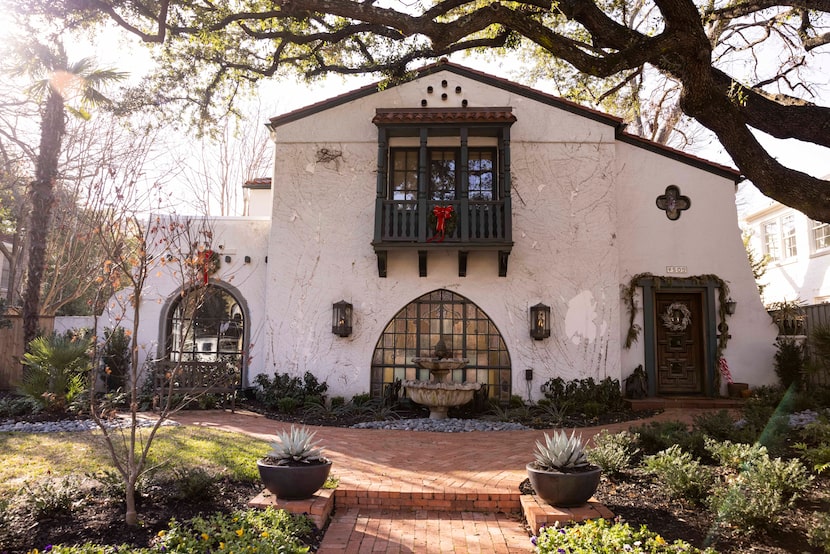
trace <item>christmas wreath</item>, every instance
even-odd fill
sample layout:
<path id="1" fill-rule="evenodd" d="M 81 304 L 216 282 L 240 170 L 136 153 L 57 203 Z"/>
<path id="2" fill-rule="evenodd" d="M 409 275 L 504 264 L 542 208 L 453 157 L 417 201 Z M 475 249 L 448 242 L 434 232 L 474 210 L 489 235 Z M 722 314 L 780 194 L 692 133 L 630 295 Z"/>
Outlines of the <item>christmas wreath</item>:
<path id="1" fill-rule="evenodd" d="M 427 240 L 440 242 L 444 240 L 446 234 L 452 236 L 457 227 L 458 216 L 451 205 L 449 206 L 435 206 L 429 216 L 429 222 L 430 226 L 434 231 L 433 237 Z"/>
<path id="2" fill-rule="evenodd" d="M 221 266 L 221 261 L 219 255 L 214 251 L 210 249 L 206 249 L 197 253 L 197 267 L 201 269 L 204 284 L 207 284 L 209 280 L 209 276 L 217 272 Z"/>
<path id="3" fill-rule="evenodd" d="M 669 305 L 665 313 L 661 315 L 662 320 L 664 325 L 668 330 L 676 332 L 684 331 L 687 328 L 691 321 L 691 312 L 685 304 L 678 302 L 676 302 Z"/>

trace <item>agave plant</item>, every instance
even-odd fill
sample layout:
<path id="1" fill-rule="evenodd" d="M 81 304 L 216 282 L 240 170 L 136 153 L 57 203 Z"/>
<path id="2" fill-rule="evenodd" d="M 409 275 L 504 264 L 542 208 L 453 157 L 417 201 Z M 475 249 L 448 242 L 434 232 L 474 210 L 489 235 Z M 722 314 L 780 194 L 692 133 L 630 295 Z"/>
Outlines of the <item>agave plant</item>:
<path id="1" fill-rule="evenodd" d="M 581 437 L 577 437 L 573 431 L 569 437 L 563 430 L 556 430 L 552 437 L 544 433 L 545 443 L 536 440 L 536 450 L 534 454 L 538 468 L 547 471 L 566 471 L 570 472 L 588 469 L 590 465 L 586 457 Z"/>
<path id="2" fill-rule="evenodd" d="M 264 462 L 271 465 L 284 465 L 313 464 L 325 462 L 321 448 L 317 446 L 321 441 L 313 441 L 316 432 L 311 432 L 305 427 L 296 427 L 292 425 L 290 431 L 282 431 L 277 433 L 277 441 L 271 443 L 272 450 L 263 458 Z"/>

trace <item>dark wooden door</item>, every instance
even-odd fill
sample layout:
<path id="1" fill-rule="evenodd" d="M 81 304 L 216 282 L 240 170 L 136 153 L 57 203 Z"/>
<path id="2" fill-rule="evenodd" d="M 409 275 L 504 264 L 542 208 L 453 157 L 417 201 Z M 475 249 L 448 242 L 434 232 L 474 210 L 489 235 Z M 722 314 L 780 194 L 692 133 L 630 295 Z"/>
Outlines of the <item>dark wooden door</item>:
<path id="1" fill-rule="evenodd" d="M 656 386 L 658 394 L 697 394 L 703 392 L 705 362 L 703 338 L 703 326 L 702 293 L 685 293 L 657 292 L 655 304 L 656 308 L 657 381 Z"/>

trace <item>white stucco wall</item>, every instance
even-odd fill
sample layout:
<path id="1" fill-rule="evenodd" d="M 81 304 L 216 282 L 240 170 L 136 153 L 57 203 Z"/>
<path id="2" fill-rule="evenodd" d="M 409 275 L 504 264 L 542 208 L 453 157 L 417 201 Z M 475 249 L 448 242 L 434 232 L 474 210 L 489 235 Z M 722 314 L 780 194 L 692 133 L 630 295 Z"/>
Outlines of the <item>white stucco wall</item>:
<path id="1" fill-rule="evenodd" d="M 351 395 L 369 390 L 372 351 L 386 324 L 405 305 L 425 293 L 445 287 L 476 303 L 497 325 L 510 353 L 513 370 L 512 393 L 539 399 L 539 385 L 556 375 L 568 379 L 590 376 L 620 378 L 620 361 L 617 246 L 611 237 L 617 224 L 613 172 L 614 142 L 612 127 L 453 74 L 439 73 L 281 126 L 276 129 L 276 161 L 273 182 L 274 206 L 268 272 L 269 334 L 264 371 L 297 374 L 310 371 L 328 382 L 331 394 Z M 415 107 L 426 94 L 427 84 L 439 91 L 441 79 L 448 79 L 450 91 L 461 85 L 463 93 L 456 99 L 451 91 L 449 105 L 459 105 L 462 97 L 473 106 L 511 106 L 517 119 L 511 130 L 513 225 L 514 245 L 506 278 L 499 278 L 494 252 L 471 252 L 466 277 L 459 277 L 455 250 L 429 252 L 427 277 L 419 278 L 416 252 L 389 252 L 388 278 L 378 278 L 376 257 L 372 247 L 377 159 L 377 129 L 371 122 L 376 107 Z M 552 338 L 535 342 L 529 335 L 528 308 L 540 301 L 552 306 Z M 331 304 L 343 298 L 354 305 L 354 333 L 346 339 L 331 334 Z M 333 161 L 317 162 L 318 151 L 343 153 Z M 523 369 L 534 368 L 534 381 L 527 386 Z"/>
<path id="2" fill-rule="evenodd" d="M 211 246 L 221 257 L 221 265 L 218 271 L 210 277 L 210 282 L 219 286 L 223 286 L 237 295 L 241 304 L 249 309 L 246 314 L 249 352 L 248 361 L 250 366 L 261 362 L 266 312 L 262 308 L 265 304 L 265 285 L 268 232 L 271 220 L 264 218 L 208 218 L 206 225 L 212 232 Z M 190 283 L 185 283 L 173 264 L 169 265 L 154 264 L 148 273 L 149 278 L 142 294 L 139 325 L 139 361 L 142 368 L 146 361 L 164 355 L 159 346 L 164 344 L 165 323 L 171 303 L 177 298 L 183 287 L 189 288 Z M 103 328 L 117 325 L 132 330 L 132 311 L 129 307 L 130 290 L 122 290 L 113 297 L 99 320 L 99 334 L 103 332 Z M 157 252 L 153 259 L 159 259 L 165 252 L 164 247 L 156 245 Z M 244 261 L 245 255 L 250 257 L 250 264 Z M 230 256 L 231 262 L 225 262 L 225 256 Z"/>
<path id="3" fill-rule="evenodd" d="M 627 285 L 632 276 L 646 271 L 658 276 L 688 277 L 711 274 L 717 275 L 728 284 L 731 298 L 737 302 L 736 313 L 728 319 L 729 331 L 732 336 L 724 353 L 734 379 L 756 385 L 773 383 L 775 379 L 772 363 L 776 330 L 762 306 L 748 262 L 738 226 L 733 184 L 724 178 L 620 141 L 617 148 L 617 190 L 619 210 L 617 236 L 620 246 L 620 282 Z M 656 207 L 656 199 L 672 184 L 678 186 L 682 195 L 689 197 L 692 205 L 675 221 L 668 220 L 665 212 Z M 622 351 L 623 374 L 628 375 L 643 359 L 643 337 L 631 349 Z M 620 330 L 623 341 L 628 328 L 628 313 L 623 309 Z M 636 300 L 640 309 L 636 323 L 643 327 L 642 299 L 639 295 Z M 668 274 L 667 267 L 686 267 L 686 274 Z"/>

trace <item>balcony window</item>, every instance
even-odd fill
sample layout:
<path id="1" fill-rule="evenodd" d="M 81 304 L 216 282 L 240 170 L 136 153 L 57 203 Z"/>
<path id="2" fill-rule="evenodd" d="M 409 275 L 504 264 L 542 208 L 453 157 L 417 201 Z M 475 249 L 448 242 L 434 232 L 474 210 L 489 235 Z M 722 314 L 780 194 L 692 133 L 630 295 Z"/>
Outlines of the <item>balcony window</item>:
<path id="1" fill-rule="evenodd" d="M 459 149 L 431 148 L 428 151 L 429 160 L 428 173 L 425 177 L 428 184 L 427 198 L 432 201 L 444 202 L 456 200 L 460 197 L 460 184 L 461 175 L 458 170 L 460 154 Z M 467 175 L 467 186 L 468 196 L 471 201 L 491 201 L 496 199 L 496 150 L 492 148 L 469 148 L 468 152 Z M 405 148 L 391 148 L 390 152 L 389 199 L 406 202 L 417 200 L 419 166 L 417 149 Z"/>
<path id="2" fill-rule="evenodd" d="M 508 257 L 513 245 L 510 188 L 510 127 L 516 120 L 510 108 L 463 108 L 377 109 L 373 122 L 378 128 L 378 162 L 374 238 L 372 243 L 378 258 L 378 275 L 385 277 L 388 250 L 417 249 L 419 276 L 426 276 L 428 252 L 438 249 L 457 249 L 460 276 L 465 276 L 467 256 L 472 251 L 491 251 L 497 254 L 499 276 L 506 276 Z"/>

